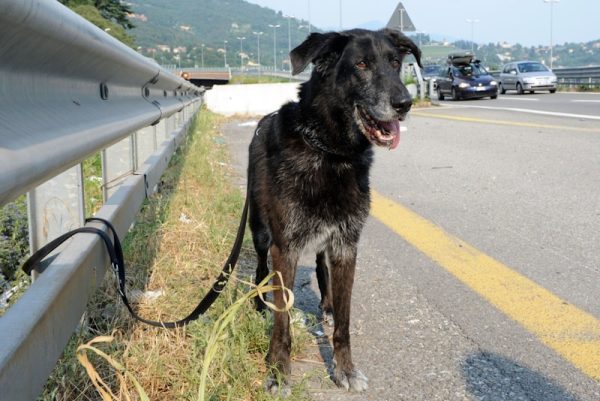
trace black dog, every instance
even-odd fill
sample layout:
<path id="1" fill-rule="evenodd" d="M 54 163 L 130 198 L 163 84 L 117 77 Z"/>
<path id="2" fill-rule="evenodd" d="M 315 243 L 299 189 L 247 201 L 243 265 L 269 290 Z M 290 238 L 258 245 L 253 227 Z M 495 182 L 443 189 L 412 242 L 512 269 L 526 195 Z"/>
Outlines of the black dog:
<path id="1" fill-rule="evenodd" d="M 294 74 L 302 72 L 311 61 L 315 65 L 310 80 L 300 86 L 299 102 L 286 103 L 279 111 L 262 118 L 249 148 L 248 184 L 249 188 L 250 224 L 258 260 L 256 283 L 260 282 L 268 273 L 267 257 L 270 250 L 273 269 L 281 273 L 284 283 L 275 277 L 274 283 L 292 289 L 299 255 L 310 243 L 317 248 L 317 275 L 322 298 L 321 306 L 325 315 L 332 313 L 335 324 L 333 338 L 335 368 L 332 378 L 338 386 L 357 391 L 368 389 L 368 379 L 354 366 L 351 356 L 349 328 L 351 296 L 359 237 L 370 207 L 369 172 L 373 157 L 372 144 L 394 149 L 399 143 L 399 125 L 411 107 L 412 99 L 399 77 L 403 56 L 412 52 L 420 66 L 420 51 L 412 41 L 399 32 L 386 29 L 379 31 L 351 30 L 338 33 L 312 34 L 290 54 Z M 275 312 L 272 336 L 267 363 L 284 375 L 289 375 L 291 342 L 288 313 Z M 280 391 L 278 383 L 272 376 L 265 387 L 272 392 Z M 284 304 L 282 290 L 274 293 L 275 304 L 281 308 Z M 258 308 L 263 309 L 265 305 L 259 302 Z"/>

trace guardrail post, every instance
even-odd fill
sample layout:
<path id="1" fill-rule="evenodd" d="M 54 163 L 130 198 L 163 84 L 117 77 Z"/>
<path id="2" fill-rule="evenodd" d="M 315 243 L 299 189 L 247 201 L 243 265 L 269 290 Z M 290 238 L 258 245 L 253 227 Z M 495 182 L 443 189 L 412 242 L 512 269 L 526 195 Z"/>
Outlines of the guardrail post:
<path id="1" fill-rule="evenodd" d="M 420 100 L 424 102 L 426 88 L 421 73 L 419 65 L 411 64 L 409 65 L 413 67 L 414 75 L 416 76 Z"/>
<path id="2" fill-rule="evenodd" d="M 80 227 L 84 224 L 85 214 L 84 206 L 83 175 L 80 163 L 28 192 L 27 196 L 28 204 L 29 234 L 30 255 L 55 238 L 75 228 Z M 65 245 L 64 243 L 55 253 L 60 251 Z M 35 280 L 36 274 L 32 276 Z"/>
<path id="3" fill-rule="evenodd" d="M 166 128 L 165 127 L 165 121 L 166 120 L 162 119 L 155 125 L 156 131 L 156 136 L 157 146 L 161 144 L 164 141 Z"/>
<path id="4" fill-rule="evenodd" d="M 135 160 L 134 154 L 135 145 L 134 136 L 132 135 L 103 150 L 101 154 L 102 159 L 103 194 L 105 203 L 117 189 L 119 185 L 130 175 L 134 172 Z"/>
<path id="5" fill-rule="evenodd" d="M 172 135 L 175 130 L 175 113 L 167 118 L 165 123 L 166 127 L 165 134 L 165 139 L 171 139 Z"/>
<path id="6" fill-rule="evenodd" d="M 430 100 L 433 100 L 434 96 L 434 82 L 433 78 L 430 78 L 428 81 L 429 96 Z"/>
<path id="7" fill-rule="evenodd" d="M 137 162 L 135 166 L 136 170 L 146 161 L 148 157 L 155 152 L 157 148 L 156 133 L 156 126 L 150 126 L 137 131 L 136 135 L 137 153 Z"/>

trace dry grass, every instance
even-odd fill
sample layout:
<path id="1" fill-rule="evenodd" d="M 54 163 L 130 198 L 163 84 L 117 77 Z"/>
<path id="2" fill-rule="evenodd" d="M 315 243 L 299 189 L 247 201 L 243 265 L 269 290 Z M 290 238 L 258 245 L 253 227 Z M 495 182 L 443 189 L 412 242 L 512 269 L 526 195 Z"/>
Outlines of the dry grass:
<path id="1" fill-rule="evenodd" d="M 253 286 L 235 277 L 207 314 L 185 328 L 170 330 L 155 328 L 136 323 L 130 318 L 115 293 L 111 276 L 90 304 L 85 321 L 71 342 L 48 382 L 41 400 L 101 400 L 86 371 L 76 360 L 76 347 L 98 336 L 112 335 L 115 340 L 94 345 L 120 365 L 138 383 L 150 400 L 273 400 L 263 389 L 262 382 L 267 375 L 264 360 L 268 347 L 269 320 L 253 311 L 253 303 L 246 299 Z M 176 155 L 164 176 L 161 191 L 146 203 L 124 244 L 128 287 L 159 295 L 155 298 L 144 296 L 143 292 L 130 290 L 131 298 L 139 297 L 138 312 L 144 317 L 156 320 L 176 320 L 188 314 L 211 286 L 230 250 L 242 210 L 243 195 L 231 184 L 226 149 L 217 139 L 221 118 L 203 109 L 186 144 Z M 129 386 L 122 386 L 119 374 L 94 352 L 89 352 L 89 362 L 112 390 L 117 400 L 140 400 L 140 393 L 129 379 Z M 255 265 L 250 241 L 247 237 L 240 264 Z M 295 353 L 304 346 L 308 337 L 304 328 L 296 330 Z M 301 381 L 293 390 L 292 401 L 309 399 Z M 207 366 L 202 363 L 209 341 L 216 345 L 212 363 Z M 217 337 L 210 336 L 216 322 L 223 322 L 223 316 L 230 316 Z M 201 391 L 201 374 L 203 367 L 207 370 L 206 392 Z M 227 308 L 237 305 L 234 311 Z"/>

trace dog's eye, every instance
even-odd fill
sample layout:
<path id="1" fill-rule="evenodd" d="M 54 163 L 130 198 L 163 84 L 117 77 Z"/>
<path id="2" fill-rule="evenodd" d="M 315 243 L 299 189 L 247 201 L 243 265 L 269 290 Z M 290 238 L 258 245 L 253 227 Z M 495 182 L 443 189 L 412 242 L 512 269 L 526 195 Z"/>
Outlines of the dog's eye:
<path id="1" fill-rule="evenodd" d="M 365 61 L 358 61 L 360 62 L 356 63 L 356 67 L 362 70 L 366 69 L 367 67 L 367 65 Z"/>
<path id="2" fill-rule="evenodd" d="M 398 68 L 402 65 L 401 64 L 400 60 L 396 59 L 392 59 L 390 62 L 391 66 L 394 68 Z"/>

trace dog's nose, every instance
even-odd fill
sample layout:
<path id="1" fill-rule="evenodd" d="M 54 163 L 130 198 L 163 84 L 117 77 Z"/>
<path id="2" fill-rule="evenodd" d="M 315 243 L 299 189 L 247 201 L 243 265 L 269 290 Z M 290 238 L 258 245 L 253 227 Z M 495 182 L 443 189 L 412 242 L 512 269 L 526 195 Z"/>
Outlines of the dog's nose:
<path id="1" fill-rule="evenodd" d="M 412 99 L 410 96 L 398 95 L 400 96 L 396 96 L 392 97 L 391 102 L 393 108 L 399 113 L 407 113 L 410 109 L 412 105 Z"/>

